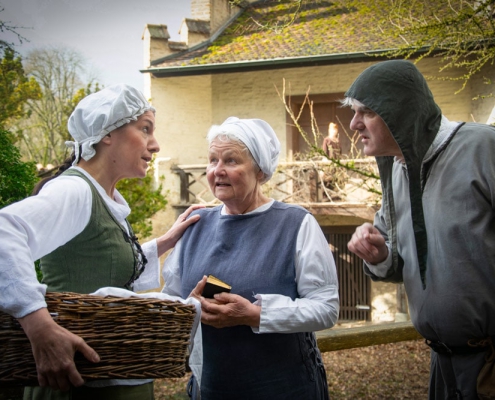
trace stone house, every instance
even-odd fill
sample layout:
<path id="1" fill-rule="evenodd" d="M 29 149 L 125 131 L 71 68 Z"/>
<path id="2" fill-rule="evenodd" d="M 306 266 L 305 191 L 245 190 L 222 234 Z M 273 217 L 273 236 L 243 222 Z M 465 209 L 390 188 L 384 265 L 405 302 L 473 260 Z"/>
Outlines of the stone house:
<path id="1" fill-rule="evenodd" d="M 396 315 L 396 284 L 373 283 L 362 273 L 362 262 L 347 251 L 346 244 L 356 226 L 372 219 L 380 200 L 361 188 L 363 181 L 353 174 L 343 177 L 340 183 L 345 190 L 338 193 L 330 186 L 325 187 L 325 172 L 337 173 L 325 157 L 302 157 L 309 149 L 288 113 L 287 109 L 300 116 L 298 123 L 307 133 L 316 125 L 321 134 L 315 138 L 310 134 L 308 139 L 320 147 L 330 122 L 338 124 L 343 159 L 357 159 L 369 170 L 373 171 L 373 160 L 361 158 L 359 144 L 348 127 L 352 114 L 349 109 L 339 107 L 343 94 L 361 71 L 381 59 L 382 50 L 398 47 L 397 39 L 384 37 L 376 26 L 376 15 L 364 15 L 329 1 L 308 2 L 299 11 L 295 20 L 290 22 L 297 4 L 290 1 L 245 1 L 236 6 L 227 0 L 191 0 L 191 18 L 183 19 L 179 42 L 170 41 L 166 25 L 147 25 L 143 33 L 145 93 L 156 109 L 156 135 L 161 147 L 156 160 L 156 175 L 165 177 L 164 186 L 170 205 L 154 219 L 156 234 L 167 229 L 183 209 L 193 202 L 214 203 L 204 177 L 207 150 L 206 133 L 212 124 L 220 124 L 229 116 L 264 119 L 273 127 L 282 145 L 279 173 L 269 190 L 272 196 L 283 201 L 296 202 L 307 208 L 314 214 L 328 239 L 336 260 L 339 274 L 341 297 L 341 320 L 392 321 Z M 452 80 L 431 80 L 430 87 L 445 115 L 452 120 L 487 122 L 492 114 L 495 102 L 492 98 L 474 101 L 476 95 L 488 93 L 489 87 L 483 84 L 483 77 L 495 78 L 495 69 L 492 65 L 473 78 L 465 89 L 457 93 L 460 83 Z M 418 68 L 426 75 L 439 76 L 439 59 L 427 58 L 418 63 Z M 455 78 L 457 71 L 443 72 L 442 77 Z M 313 103 L 311 109 L 305 101 L 306 97 Z"/>

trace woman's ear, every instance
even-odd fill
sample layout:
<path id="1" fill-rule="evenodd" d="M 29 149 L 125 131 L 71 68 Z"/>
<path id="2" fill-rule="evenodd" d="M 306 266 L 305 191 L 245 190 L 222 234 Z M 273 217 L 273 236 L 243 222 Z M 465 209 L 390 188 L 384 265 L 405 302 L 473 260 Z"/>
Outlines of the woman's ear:
<path id="1" fill-rule="evenodd" d="M 111 144 L 112 138 L 111 134 L 110 133 L 108 134 L 102 138 L 100 142 L 102 142 L 106 144 Z"/>

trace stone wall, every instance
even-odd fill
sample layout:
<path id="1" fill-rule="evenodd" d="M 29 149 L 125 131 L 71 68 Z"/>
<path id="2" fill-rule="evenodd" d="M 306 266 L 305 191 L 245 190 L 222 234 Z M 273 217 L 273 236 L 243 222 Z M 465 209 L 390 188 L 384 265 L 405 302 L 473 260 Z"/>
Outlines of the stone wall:
<path id="1" fill-rule="evenodd" d="M 372 306 L 371 304 L 372 321 L 376 323 L 389 322 L 395 321 L 397 309 L 396 292 L 397 285 L 393 283 L 376 282 L 372 282 Z"/>

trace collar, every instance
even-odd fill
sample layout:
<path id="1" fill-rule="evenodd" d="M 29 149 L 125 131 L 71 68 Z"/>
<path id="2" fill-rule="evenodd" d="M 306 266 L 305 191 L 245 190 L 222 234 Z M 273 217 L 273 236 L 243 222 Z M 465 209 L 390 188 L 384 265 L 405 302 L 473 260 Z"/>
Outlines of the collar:
<path id="1" fill-rule="evenodd" d="M 429 161 L 437 155 L 446 145 L 457 130 L 458 126 L 463 124 L 459 122 L 449 121 L 446 117 L 442 115 L 441 124 L 438 133 L 433 141 L 424 158 L 422 163 L 425 163 Z"/>

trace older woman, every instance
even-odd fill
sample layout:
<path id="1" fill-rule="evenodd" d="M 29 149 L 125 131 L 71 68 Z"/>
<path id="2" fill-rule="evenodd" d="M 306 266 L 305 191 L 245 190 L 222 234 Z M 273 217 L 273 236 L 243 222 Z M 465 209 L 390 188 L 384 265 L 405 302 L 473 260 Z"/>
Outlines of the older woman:
<path id="1" fill-rule="evenodd" d="M 74 364 L 74 353 L 78 351 L 91 361 L 99 362 L 98 354 L 80 338 L 56 324 L 48 313 L 44 296 L 46 291 L 72 291 L 82 293 L 90 293 L 105 285 L 138 290 L 159 288 L 159 256 L 173 247 L 185 229 L 200 217 L 186 218 L 195 207 L 188 209 L 165 235 L 140 247 L 126 219 L 130 212 L 129 205 L 114 187 L 121 178 L 144 177 L 153 154 L 160 150 L 154 135 L 155 121 L 154 110 L 139 91 L 127 85 L 114 85 L 86 97 L 78 105 L 69 120 L 68 128 L 75 141 L 69 143 L 75 150 L 66 171 L 37 187 L 38 194 L 0 210 L 0 309 L 18 318 L 31 343 L 41 387 L 26 388 L 24 399 L 85 399 L 90 398 L 127 399 L 153 399 L 153 385 L 151 380 L 113 380 L 84 383 Z M 40 257 L 43 274 L 43 284 L 38 283 L 33 264 Z"/>
<path id="2" fill-rule="evenodd" d="M 314 217 L 303 208 L 275 201 L 262 193 L 262 185 L 272 177 L 278 162 L 280 144 L 272 128 L 264 120 L 229 117 L 221 126 L 213 126 L 207 134 L 209 143 L 207 177 L 212 193 L 224 204 L 214 208 L 199 210 L 192 213 L 201 215 L 201 220 L 189 228 L 165 262 L 163 273 L 165 281 L 163 292 L 186 297 L 190 294 L 200 299 L 202 307 L 202 368 L 191 365 L 194 373 L 192 396 L 204 400 L 237 399 L 328 399 L 328 393 L 325 372 L 313 331 L 329 328 L 335 324 L 339 310 L 338 283 L 334 261 L 324 236 Z M 212 300 L 201 296 L 209 273 L 232 286 L 231 293 L 216 294 Z M 195 389 L 200 386 L 200 395 Z"/>

